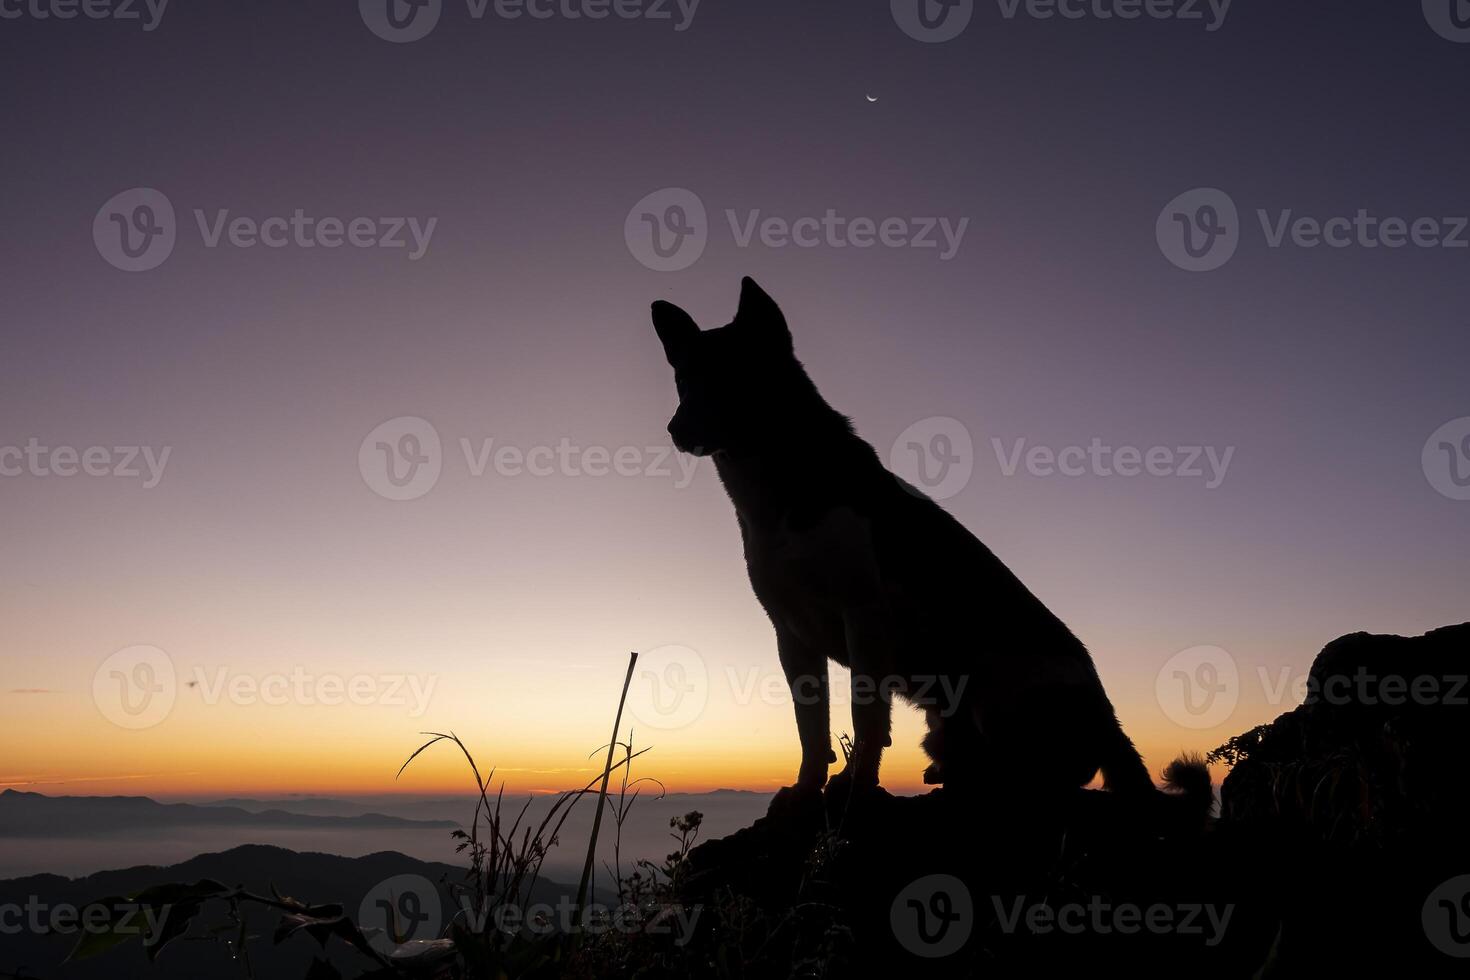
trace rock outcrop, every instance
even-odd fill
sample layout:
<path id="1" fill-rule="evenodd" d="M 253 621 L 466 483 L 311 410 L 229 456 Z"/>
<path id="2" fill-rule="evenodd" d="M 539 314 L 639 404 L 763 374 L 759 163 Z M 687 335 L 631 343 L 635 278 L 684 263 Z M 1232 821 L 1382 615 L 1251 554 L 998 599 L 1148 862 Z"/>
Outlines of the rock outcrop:
<path id="1" fill-rule="evenodd" d="M 754 826 L 697 848 L 689 858 L 682 899 L 705 907 L 707 936 L 744 937 L 738 953 L 760 975 L 785 975 L 792 964 L 829 977 L 921 968 L 926 975 L 979 976 L 1118 970 L 1132 976 L 1300 976 L 1362 973 L 1382 966 L 1413 976 L 1460 975 L 1470 955 L 1470 876 L 1462 900 L 1453 879 L 1470 873 L 1465 823 L 1470 782 L 1470 623 L 1412 638 L 1353 634 L 1330 643 L 1312 664 L 1304 705 L 1230 741 L 1215 756 L 1232 767 L 1222 787 L 1222 815 L 1204 828 L 1163 827 L 1154 814 L 1107 793 L 1086 791 L 1048 800 L 1014 798 L 1002 787 L 965 799 L 941 789 L 920 797 L 895 797 L 879 790 L 852 800 L 783 794 Z"/>

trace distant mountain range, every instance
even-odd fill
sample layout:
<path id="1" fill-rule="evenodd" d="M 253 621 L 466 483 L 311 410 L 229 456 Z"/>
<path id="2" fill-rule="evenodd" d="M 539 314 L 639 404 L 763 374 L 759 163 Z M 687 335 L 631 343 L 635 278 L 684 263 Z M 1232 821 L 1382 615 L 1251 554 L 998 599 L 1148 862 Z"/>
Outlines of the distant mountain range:
<path id="1" fill-rule="evenodd" d="M 172 942 L 150 966 L 138 939 L 88 960 L 63 962 L 77 942 L 77 934 L 51 928 L 65 913 L 106 897 L 132 895 L 152 885 L 210 880 L 269 896 L 273 891 L 309 903 L 339 903 L 353 920 L 361 920 L 360 909 L 388 885 L 414 876 L 437 894 L 438 904 L 425 931 L 437 934 L 457 905 L 447 885 L 464 880 L 465 868 L 441 863 L 419 861 L 399 853 L 383 852 L 352 858 L 248 844 L 218 853 L 203 854 L 170 868 L 147 866 L 104 872 L 73 879 L 47 874 L 0 881 L 0 909 L 20 910 L 6 917 L 9 926 L 0 943 L 0 976 L 44 977 L 48 980 L 194 980 L 245 975 L 224 944 L 211 936 L 211 930 L 224 924 L 221 902 L 193 923 L 186 938 Z M 251 966 L 257 978 L 303 977 L 314 957 L 327 958 L 344 967 L 365 965 L 365 957 L 335 939 L 324 949 L 305 935 L 295 935 L 277 946 L 271 939 L 279 914 L 257 906 L 248 906 Z M 573 887 L 540 879 L 527 901 L 553 903 L 571 900 Z M 426 910 L 434 902 L 421 894 L 420 901 Z M 218 935 L 237 936 L 238 925 Z M 609 897 L 595 891 L 600 901 Z"/>
<path id="2" fill-rule="evenodd" d="M 0 792 L 0 879 L 47 874 L 74 877 L 114 868 L 178 865 L 201 853 L 225 851 L 245 844 L 268 845 L 301 853 L 318 852 L 354 857 L 384 852 L 403 853 L 422 861 L 455 860 L 450 830 L 467 827 L 475 812 L 475 799 L 466 796 L 373 794 L 334 798 L 318 793 L 261 798 L 197 799 L 167 803 L 144 797 L 69 797 L 14 790 Z M 629 873 L 638 859 L 661 861 L 670 851 L 670 821 L 697 810 L 704 816 L 699 839 L 724 836 L 764 815 L 771 795 L 734 789 L 697 794 L 642 794 L 621 829 L 604 820 L 595 871 L 599 885 L 608 883 L 615 856 L 622 858 L 617 873 Z M 596 798 L 584 798 L 574 805 L 543 870 L 555 880 L 575 881 L 581 876 Z M 525 818 L 538 822 L 554 803 L 554 794 L 531 798 Z M 518 814 L 529 799 L 523 795 L 506 795 L 505 812 Z"/>
<path id="3" fill-rule="evenodd" d="M 58 837 L 99 835 L 136 829 L 159 830 L 171 827 L 326 828 L 359 829 L 451 829 L 458 825 L 452 820 L 417 820 L 374 813 L 307 814 L 278 809 L 250 810 L 241 806 L 223 805 L 163 804 L 146 797 L 53 797 L 37 793 L 6 790 L 0 793 L 0 837 Z"/>
<path id="4" fill-rule="evenodd" d="M 199 807 L 236 808 L 254 813 L 275 810 L 301 814 L 325 816 L 354 816 L 376 811 L 372 804 L 353 800 L 321 797 L 302 797 L 296 798 L 262 800 L 249 798 L 233 798 L 199 803 Z"/>

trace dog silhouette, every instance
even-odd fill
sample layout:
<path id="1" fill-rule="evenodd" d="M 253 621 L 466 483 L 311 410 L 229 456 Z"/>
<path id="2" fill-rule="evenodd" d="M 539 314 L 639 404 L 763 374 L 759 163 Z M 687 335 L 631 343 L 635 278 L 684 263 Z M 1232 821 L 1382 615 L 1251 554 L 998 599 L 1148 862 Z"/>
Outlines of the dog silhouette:
<path id="1" fill-rule="evenodd" d="M 827 405 L 794 353 L 791 333 L 778 305 L 751 279 L 745 278 L 733 323 L 705 331 L 683 309 L 663 301 L 652 304 L 653 323 L 675 375 L 680 404 L 667 428 L 678 450 L 712 458 L 737 514 L 751 586 L 774 626 L 779 658 L 793 697 L 802 757 L 794 790 L 824 787 L 831 764 L 829 658 L 851 669 L 853 742 L 846 767 L 833 779 L 851 788 L 877 787 L 882 751 L 889 745 L 892 701 L 901 698 L 925 712 L 928 730 L 922 744 L 931 762 L 924 781 L 962 788 L 985 778 L 1037 790 L 1074 790 L 1102 772 L 1106 789 L 1137 797 L 1162 796 L 1120 725 L 1086 648 L 983 543 L 936 503 L 887 470 L 846 417 Z M 1165 769 L 1165 781 L 1194 811 L 1207 814 L 1213 802 L 1208 772 L 1198 758 L 1181 758 Z"/>

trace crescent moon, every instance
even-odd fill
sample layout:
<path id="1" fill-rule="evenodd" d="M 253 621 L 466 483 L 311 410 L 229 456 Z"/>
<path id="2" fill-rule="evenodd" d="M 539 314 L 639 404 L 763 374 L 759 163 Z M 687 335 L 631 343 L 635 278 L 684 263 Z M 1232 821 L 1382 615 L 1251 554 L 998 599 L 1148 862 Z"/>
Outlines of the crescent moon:
<path id="1" fill-rule="evenodd" d="M 875 103 L 879 101 L 878 98 L 871 95 L 866 95 L 866 98 L 869 103 Z"/>

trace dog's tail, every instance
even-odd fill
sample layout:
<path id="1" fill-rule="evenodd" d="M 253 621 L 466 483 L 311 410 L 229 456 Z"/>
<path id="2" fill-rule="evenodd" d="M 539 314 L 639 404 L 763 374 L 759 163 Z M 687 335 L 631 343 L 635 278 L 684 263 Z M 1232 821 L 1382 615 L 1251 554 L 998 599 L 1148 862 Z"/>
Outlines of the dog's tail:
<path id="1" fill-rule="evenodd" d="M 1156 787 L 1139 753 L 1115 718 L 1110 726 L 1107 750 L 1102 766 L 1105 788 L 1126 797 L 1157 802 L 1170 823 L 1197 828 L 1204 826 L 1215 806 L 1210 774 L 1203 759 L 1197 754 L 1183 754 L 1163 770 L 1163 788 Z"/>
<path id="2" fill-rule="evenodd" d="M 1193 821 L 1204 822 L 1212 813 L 1215 803 L 1210 774 L 1203 758 L 1198 753 L 1186 753 L 1179 756 L 1165 767 L 1162 774 L 1166 796 L 1179 802 L 1178 806 Z"/>

